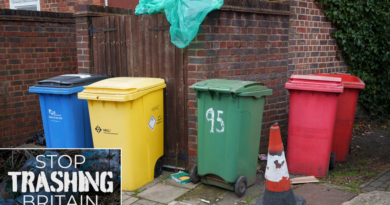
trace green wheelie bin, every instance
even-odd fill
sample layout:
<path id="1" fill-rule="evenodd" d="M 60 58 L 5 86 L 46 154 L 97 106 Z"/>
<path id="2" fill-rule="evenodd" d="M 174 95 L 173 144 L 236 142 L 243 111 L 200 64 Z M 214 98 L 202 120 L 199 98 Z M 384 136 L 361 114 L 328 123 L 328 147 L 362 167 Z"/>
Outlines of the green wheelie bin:
<path id="1" fill-rule="evenodd" d="M 200 181 L 205 184 L 221 187 L 235 192 L 236 196 L 242 196 L 245 192 L 247 187 L 255 184 L 256 176 L 257 163 L 260 141 L 263 112 L 265 101 L 265 96 L 272 95 L 272 91 L 259 82 L 217 79 L 212 79 L 196 83 L 189 87 L 195 90 L 198 107 L 198 136 L 197 165 L 193 166 L 190 172 L 190 176 L 191 182 L 196 183 Z"/>

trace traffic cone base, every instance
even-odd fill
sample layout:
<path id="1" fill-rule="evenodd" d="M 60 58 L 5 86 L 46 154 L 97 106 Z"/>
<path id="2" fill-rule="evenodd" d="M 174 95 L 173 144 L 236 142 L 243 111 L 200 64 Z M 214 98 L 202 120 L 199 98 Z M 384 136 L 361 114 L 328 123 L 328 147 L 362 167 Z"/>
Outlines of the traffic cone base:
<path id="1" fill-rule="evenodd" d="M 256 205 L 306 205 L 306 203 L 305 199 L 293 193 L 292 189 L 289 190 L 284 192 L 274 192 L 266 190 L 265 189 L 264 195 L 260 196 L 260 197 L 257 201 Z"/>

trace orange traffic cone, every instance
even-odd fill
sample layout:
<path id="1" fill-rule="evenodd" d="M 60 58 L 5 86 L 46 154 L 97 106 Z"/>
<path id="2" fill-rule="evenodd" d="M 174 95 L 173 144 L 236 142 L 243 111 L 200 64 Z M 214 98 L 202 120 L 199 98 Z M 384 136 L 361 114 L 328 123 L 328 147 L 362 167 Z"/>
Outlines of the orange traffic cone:
<path id="1" fill-rule="evenodd" d="M 306 200 L 299 196 L 294 194 L 291 188 L 290 180 L 283 146 L 279 128 L 278 123 L 275 123 L 271 128 L 270 132 L 267 165 L 265 173 L 266 183 L 266 189 L 263 195 L 257 201 L 256 205 L 306 205 Z"/>

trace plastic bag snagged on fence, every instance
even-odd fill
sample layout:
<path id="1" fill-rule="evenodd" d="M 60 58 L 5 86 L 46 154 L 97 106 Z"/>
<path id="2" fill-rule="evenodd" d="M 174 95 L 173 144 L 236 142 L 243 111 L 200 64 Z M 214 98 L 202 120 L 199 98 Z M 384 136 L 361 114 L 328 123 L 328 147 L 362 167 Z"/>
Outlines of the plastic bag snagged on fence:
<path id="1" fill-rule="evenodd" d="M 214 10 L 219 9 L 222 7 L 224 0 L 140 0 L 140 2 L 137 6 L 135 10 L 136 15 L 146 14 L 165 13 L 168 21 L 171 25 L 170 30 L 171 38 L 171 42 L 179 48 L 183 48 L 189 45 L 190 42 L 194 39 L 198 32 L 199 26 L 202 22 L 208 13 Z"/>

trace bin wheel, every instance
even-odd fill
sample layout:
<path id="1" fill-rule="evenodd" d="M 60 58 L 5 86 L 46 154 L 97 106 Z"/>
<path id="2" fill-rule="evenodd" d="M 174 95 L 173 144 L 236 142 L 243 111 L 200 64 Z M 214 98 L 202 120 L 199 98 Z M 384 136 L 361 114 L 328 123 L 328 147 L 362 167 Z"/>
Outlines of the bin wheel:
<path id="1" fill-rule="evenodd" d="M 245 176 L 240 176 L 237 180 L 235 184 L 235 194 L 239 197 L 243 196 L 245 194 L 247 187 L 247 180 Z"/>
<path id="2" fill-rule="evenodd" d="M 196 184 L 200 182 L 201 178 L 198 174 L 197 171 L 197 165 L 195 165 L 191 168 L 190 173 L 190 181 L 194 184 Z"/>
<path id="3" fill-rule="evenodd" d="M 156 178 L 161 175 L 163 168 L 163 162 L 161 158 L 159 159 L 158 159 L 155 165 L 154 176 L 154 178 Z"/>
<path id="4" fill-rule="evenodd" d="M 335 157 L 336 155 L 333 151 L 330 156 L 329 170 L 333 170 L 335 165 Z"/>

